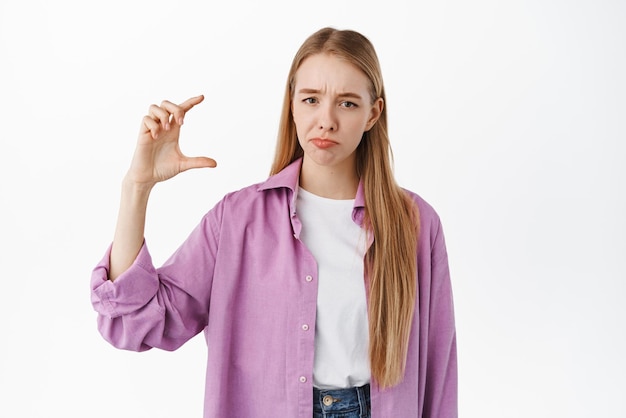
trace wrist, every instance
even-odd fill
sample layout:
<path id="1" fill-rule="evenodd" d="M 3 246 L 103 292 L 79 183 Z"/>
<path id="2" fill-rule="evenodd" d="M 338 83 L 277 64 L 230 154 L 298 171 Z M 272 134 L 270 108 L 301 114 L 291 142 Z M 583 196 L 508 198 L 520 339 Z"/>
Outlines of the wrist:
<path id="1" fill-rule="evenodd" d="M 122 188 L 126 191 L 138 194 L 143 194 L 148 193 L 148 195 L 154 186 L 155 186 L 156 182 L 146 182 L 136 181 L 128 172 L 124 177 L 122 181 Z"/>
<path id="2" fill-rule="evenodd" d="M 146 204 L 152 189 L 156 183 L 152 183 L 140 182 L 133 180 L 128 174 L 123 178 L 122 185 L 122 195 L 127 201 L 136 203 L 143 202 L 143 204 Z"/>

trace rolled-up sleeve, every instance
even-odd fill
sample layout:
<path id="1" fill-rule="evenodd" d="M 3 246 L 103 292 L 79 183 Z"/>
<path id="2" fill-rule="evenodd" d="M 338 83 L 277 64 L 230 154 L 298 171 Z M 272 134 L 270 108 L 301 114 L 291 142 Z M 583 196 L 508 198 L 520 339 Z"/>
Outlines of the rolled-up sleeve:
<path id="1" fill-rule="evenodd" d="M 129 269 L 122 274 L 115 282 L 108 281 L 109 263 L 111 248 L 111 244 L 102 259 L 93 271 L 91 280 L 92 292 L 92 303 L 95 310 L 101 315 L 113 319 L 136 311 L 147 305 L 157 292 L 159 284 L 158 277 L 149 252 L 144 241 L 136 259 Z"/>
<path id="2" fill-rule="evenodd" d="M 216 256 L 219 225 L 219 206 L 207 214 L 178 249 L 160 268 L 155 268 L 146 243 L 144 242 L 133 264 L 113 282 L 108 279 L 111 245 L 101 260 L 92 271 L 91 282 L 91 303 L 97 314 L 98 330 L 107 342 L 118 348 L 135 351 L 143 351 L 153 348 L 175 350 L 202 330 L 207 325 L 210 295 Z"/>

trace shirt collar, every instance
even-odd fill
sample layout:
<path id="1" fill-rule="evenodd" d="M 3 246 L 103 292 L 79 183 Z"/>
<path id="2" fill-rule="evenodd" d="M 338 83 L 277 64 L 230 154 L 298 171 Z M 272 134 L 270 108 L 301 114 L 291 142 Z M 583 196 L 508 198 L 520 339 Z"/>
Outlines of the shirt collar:
<path id="1" fill-rule="evenodd" d="M 303 158 L 301 157 L 294 161 L 278 173 L 269 177 L 267 180 L 259 185 L 258 191 L 281 188 L 288 188 L 296 195 L 298 188 L 300 171 Z M 365 208 L 365 198 L 362 178 L 359 182 L 355 199 L 354 208 Z"/>
<path id="2" fill-rule="evenodd" d="M 259 185 L 257 190 L 260 192 L 275 189 L 286 188 L 290 190 L 291 194 L 289 202 L 289 215 L 295 239 L 299 239 L 302 225 L 296 214 L 296 205 L 300 171 L 302 163 L 302 157 L 297 159 L 278 173 L 269 177 L 267 180 Z M 352 212 L 352 220 L 359 226 L 363 227 L 365 202 L 364 197 L 363 183 L 360 179 Z M 371 245 L 374 238 L 368 235 L 368 245 Z"/>
<path id="3" fill-rule="evenodd" d="M 281 188 L 289 188 L 293 193 L 297 191 L 301 166 L 302 162 L 302 158 L 298 158 L 278 173 L 271 176 L 264 182 L 259 185 L 258 191 Z"/>

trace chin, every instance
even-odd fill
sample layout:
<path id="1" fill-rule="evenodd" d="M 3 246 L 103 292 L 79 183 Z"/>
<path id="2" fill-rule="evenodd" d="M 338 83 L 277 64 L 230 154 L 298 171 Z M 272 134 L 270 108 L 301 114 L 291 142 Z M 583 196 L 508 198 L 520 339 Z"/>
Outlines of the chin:
<path id="1" fill-rule="evenodd" d="M 318 166 L 325 167 L 336 167 L 348 165 L 353 165 L 355 161 L 354 155 L 350 156 L 339 156 L 327 151 L 323 150 L 315 150 L 315 152 L 310 152 L 305 154 L 304 158 L 310 160 L 310 162 Z"/>

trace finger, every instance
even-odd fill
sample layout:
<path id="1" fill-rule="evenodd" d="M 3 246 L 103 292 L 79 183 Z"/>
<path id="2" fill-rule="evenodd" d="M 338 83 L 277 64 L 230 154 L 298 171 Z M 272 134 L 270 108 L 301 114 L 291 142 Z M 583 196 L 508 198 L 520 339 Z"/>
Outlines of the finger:
<path id="1" fill-rule="evenodd" d="M 217 166 L 217 162 L 214 159 L 206 157 L 186 157 L 181 163 L 181 171 L 185 171 L 190 169 L 203 168 L 213 168 Z"/>
<path id="2" fill-rule="evenodd" d="M 172 117 L 171 122 L 174 122 L 181 126 L 184 118 L 185 110 L 179 106 L 167 100 L 163 100 L 161 104 L 161 108 L 166 110 Z"/>
<path id="3" fill-rule="evenodd" d="M 156 121 L 160 122 L 165 130 L 169 130 L 170 126 L 170 112 L 166 109 L 162 107 L 152 104 L 149 109 L 148 113 L 150 117 Z"/>
<path id="4" fill-rule="evenodd" d="M 161 126 L 160 123 L 155 120 L 151 117 L 147 115 L 143 117 L 142 124 L 142 129 L 141 133 L 144 134 L 150 132 L 152 137 L 155 139 L 157 138 L 159 131 Z"/>
<path id="5" fill-rule="evenodd" d="M 191 98 L 181 103 L 179 106 L 183 111 L 185 113 L 192 109 L 194 106 L 200 103 L 204 100 L 204 96 L 203 95 L 199 95 Z M 181 126 L 182 125 L 184 116 L 184 113 L 178 122 Z"/>
<path id="6" fill-rule="evenodd" d="M 200 103 L 204 100 L 204 96 L 203 95 L 199 95 L 191 98 L 178 105 L 186 112 L 192 108 L 196 105 Z"/>
<path id="7" fill-rule="evenodd" d="M 177 105 L 165 99 L 161 104 L 161 108 L 165 109 L 173 116 L 173 120 L 179 125 L 183 125 L 185 113 L 196 105 L 204 100 L 204 96 L 200 95 L 189 99 L 179 105 Z"/>

